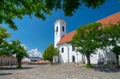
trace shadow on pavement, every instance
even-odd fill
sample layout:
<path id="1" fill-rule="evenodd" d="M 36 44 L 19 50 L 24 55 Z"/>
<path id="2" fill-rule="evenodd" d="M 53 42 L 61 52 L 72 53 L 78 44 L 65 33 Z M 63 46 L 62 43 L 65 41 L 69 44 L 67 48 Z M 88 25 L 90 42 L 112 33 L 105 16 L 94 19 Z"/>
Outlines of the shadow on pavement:
<path id="1" fill-rule="evenodd" d="M 114 67 L 116 66 L 106 65 L 94 65 L 93 68 L 95 71 L 106 72 L 111 73 L 111 72 L 115 73 L 116 72 L 120 72 L 120 67 L 118 68 Z"/>
<path id="2" fill-rule="evenodd" d="M 12 67 L 8 66 L 10 67 L 6 66 L 0 66 L 0 70 L 17 70 L 28 69 L 32 69 L 34 67 L 23 67 L 19 69 L 15 67 Z"/>
<path id="3" fill-rule="evenodd" d="M 0 73 L 0 76 L 9 75 L 13 74 L 11 73 Z"/>

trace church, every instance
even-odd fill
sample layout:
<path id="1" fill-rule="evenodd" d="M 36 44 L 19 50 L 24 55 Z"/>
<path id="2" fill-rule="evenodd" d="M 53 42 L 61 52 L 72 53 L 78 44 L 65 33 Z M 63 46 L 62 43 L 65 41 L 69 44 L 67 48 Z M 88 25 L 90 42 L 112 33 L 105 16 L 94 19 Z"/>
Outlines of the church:
<path id="1" fill-rule="evenodd" d="M 66 33 L 67 25 L 65 24 L 67 24 L 65 20 L 63 19 L 57 19 L 54 24 L 54 47 L 58 48 L 59 52 L 59 62 L 62 63 L 66 63 L 73 62 L 78 63 L 82 62 L 86 63 L 87 62 L 86 57 L 79 52 L 77 52 L 75 47 L 67 43 L 71 41 L 73 37 L 76 33 L 76 31 L 73 31 L 69 33 Z M 97 49 L 96 54 L 92 54 L 90 57 L 91 61 L 92 64 L 96 64 L 101 61 L 101 62 L 105 62 L 104 63 L 108 61 L 116 62 L 116 59 L 114 53 L 110 51 L 110 47 L 108 47 L 108 49 L 106 51 L 102 49 Z M 111 24 L 115 24 L 119 22 L 120 22 L 120 12 L 118 12 L 114 14 L 102 19 L 96 22 L 101 22 L 102 24 L 106 26 L 106 25 Z"/>

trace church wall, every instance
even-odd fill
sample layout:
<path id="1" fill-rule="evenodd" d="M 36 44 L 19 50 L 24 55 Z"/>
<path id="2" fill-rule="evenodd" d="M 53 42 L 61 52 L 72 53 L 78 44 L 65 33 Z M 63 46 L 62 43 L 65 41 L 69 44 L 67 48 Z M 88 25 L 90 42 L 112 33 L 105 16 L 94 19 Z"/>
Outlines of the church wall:
<path id="1" fill-rule="evenodd" d="M 72 51 L 72 46 L 68 44 L 61 44 L 63 45 L 59 45 L 58 48 L 60 52 L 60 56 L 59 54 L 60 59 L 60 63 L 64 63 L 73 62 L 73 57 L 72 59 L 73 55 L 75 57 L 75 61 L 74 62 L 76 63 L 83 62 L 84 59 L 86 64 L 87 62 L 87 60 L 85 56 L 84 57 L 83 59 L 83 55 L 80 53 L 76 51 Z M 109 48 L 107 51 L 107 54 L 105 50 L 101 49 L 96 49 L 98 50 L 94 53 L 96 54 L 91 54 L 90 58 L 91 60 L 91 64 L 98 64 L 98 62 L 104 62 L 102 63 L 107 64 L 109 61 L 116 62 L 116 58 L 113 52 L 111 52 Z M 62 53 L 61 49 L 64 48 L 64 52 Z"/>
<path id="2" fill-rule="evenodd" d="M 99 49 L 101 48 L 97 49 L 98 50 L 94 53 L 96 54 L 91 54 L 90 59 L 91 59 L 91 63 L 94 64 L 98 64 L 99 62 L 105 64 L 109 63 L 109 62 L 113 63 L 112 62 L 116 63 L 116 58 L 114 53 L 110 51 L 110 48 L 108 46 L 107 50 Z M 87 62 L 87 61 L 86 60 L 86 62 Z"/>
<path id="3" fill-rule="evenodd" d="M 68 62 L 68 48 L 67 44 L 62 44 L 64 45 L 59 45 L 58 48 L 60 53 L 59 54 L 59 59 L 60 63 L 64 63 Z M 62 47 L 64 50 L 64 52 L 62 52 Z"/>
<path id="4" fill-rule="evenodd" d="M 98 62 L 101 61 L 105 62 L 103 63 L 106 64 L 108 62 L 114 62 L 115 63 L 116 62 L 116 58 L 114 53 L 111 51 L 110 52 L 111 48 L 112 47 L 107 47 L 107 49 L 106 50 L 100 49 L 97 50 L 98 52 L 97 51 L 98 55 Z"/>
<path id="5" fill-rule="evenodd" d="M 68 44 L 61 44 L 63 45 L 59 45 L 58 48 L 60 52 L 59 57 L 59 59 L 60 63 L 64 63 L 73 62 L 73 56 L 75 57 L 75 61 L 74 62 L 77 62 L 75 63 L 83 61 L 82 60 L 82 54 L 78 53 L 80 52 L 72 51 L 72 46 Z M 62 48 L 64 48 L 64 53 L 62 53 Z"/>
<path id="6" fill-rule="evenodd" d="M 75 51 L 72 50 L 72 46 L 71 45 L 67 45 L 69 46 L 69 54 L 70 52 L 69 56 L 69 60 L 70 58 L 69 62 L 73 62 L 73 61 L 72 57 L 75 56 L 75 61 L 76 63 L 82 61 L 82 54 L 81 54 L 75 50 Z"/>

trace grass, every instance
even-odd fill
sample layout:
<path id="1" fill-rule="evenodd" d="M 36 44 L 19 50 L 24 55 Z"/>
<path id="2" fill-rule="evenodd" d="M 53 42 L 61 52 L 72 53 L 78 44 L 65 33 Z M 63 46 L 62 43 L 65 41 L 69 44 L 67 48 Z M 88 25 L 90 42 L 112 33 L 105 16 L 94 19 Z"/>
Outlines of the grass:
<path id="1" fill-rule="evenodd" d="M 86 68 L 94 68 L 90 65 L 87 64 L 83 66 Z"/>

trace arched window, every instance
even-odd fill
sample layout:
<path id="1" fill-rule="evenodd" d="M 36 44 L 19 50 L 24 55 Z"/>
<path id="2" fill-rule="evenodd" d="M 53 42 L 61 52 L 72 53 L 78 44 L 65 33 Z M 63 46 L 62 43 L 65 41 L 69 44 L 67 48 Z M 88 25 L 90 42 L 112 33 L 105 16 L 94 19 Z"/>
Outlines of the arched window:
<path id="1" fill-rule="evenodd" d="M 62 26 L 62 30 L 64 33 L 64 26 Z"/>
<path id="2" fill-rule="evenodd" d="M 75 62 L 75 56 L 73 54 L 72 58 L 72 62 Z"/>
<path id="3" fill-rule="evenodd" d="M 61 48 L 61 52 L 63 53 L 64 52 L 64 48 Z"/>
<path id="4" fill-rule="evenodd" d="M 58 32 L 58 26 L 57 26 L 55 31 Z"/>

